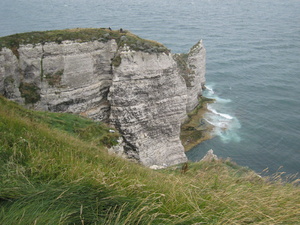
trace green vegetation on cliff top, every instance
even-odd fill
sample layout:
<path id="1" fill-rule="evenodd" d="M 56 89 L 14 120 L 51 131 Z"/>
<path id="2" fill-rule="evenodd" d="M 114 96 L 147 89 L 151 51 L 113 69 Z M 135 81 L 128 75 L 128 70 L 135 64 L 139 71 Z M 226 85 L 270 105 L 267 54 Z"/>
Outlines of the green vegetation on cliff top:
<path id="1" fill-rule="evenodd" d="M 113 155 L 108 154 L 106 147 L 114 144 L 118 134 L 108 132 L 110 128 L 102 124 L 73 115 L 30 111 L 0 96 L 0 224 L 185 224 L 298 224 L 300 216 L 299 204 L 300 200 L 300 188 L 295 184 L 282 182 L 280 172 L 271 181 L 267 178 L 262 178 L 246 168 L 241 167 L 228 160 L 219 160 L 212 162 L 205 162 L 189 163 L 187 168 L 183 170 L 178 166 L 156 171 L 146 168 Z"/>
<path id="2" fill-rule="evenodd" d="M 106 42 L 113 39 L 117 42 L 118 46 L 122 46 L 126 44 L 132 48 L 130 49 L 149 52 L 170 52 L 167 48 L 161 44 L 157 42 L 143 39 L 133 34 L 126 30 L 122 31 L 118 30 L 113 30 L 102 28 L 76 28 L 74 29 L 57 30 L 45 31 L 39 31 L 15 34 L 10 36 L 0 37 L 0 49 L 6 47 L 11 49 L 15 51 L 22 45 L 31 44 L 35 45 L 40 44 L 44 44 L 47 42 L 55 42 L 59 44 L 66 40 L 69 40 L 79 42 L 96 41 Z"/>

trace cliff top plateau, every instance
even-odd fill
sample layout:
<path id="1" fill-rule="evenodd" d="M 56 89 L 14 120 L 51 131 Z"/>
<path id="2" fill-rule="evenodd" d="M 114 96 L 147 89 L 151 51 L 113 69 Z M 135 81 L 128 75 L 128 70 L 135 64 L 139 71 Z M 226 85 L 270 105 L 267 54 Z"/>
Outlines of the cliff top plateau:
<path id="1" fill-rule="evenodd" d="M 7 36 L 4 37 L 0 37 L 0 50 L 4 47 L 6 47 L 14 50 L 18 49 L 20 45 L 25 45 L 30 44 L 35 45 L 40 44 L 44 44 L 47 42 L 54 42 L 60 44 L 64 41 L 67 40 L 79 42 L 95 41 L 106 42 L 113 39 L 118 43 L 119 47 L 121 47 L 125 44 L 129 46 L 132 50 L 159 52 L 170 52 L 166 47 L 159 43 L 151 40 L 145 40 L 126 30 L 121 29 L 119 30 L 112 30 L 109 28 L 75 28 L 73 29 L 60 30 L 42 31 L 37 31 L 24 33 L 20 33 Z"/>

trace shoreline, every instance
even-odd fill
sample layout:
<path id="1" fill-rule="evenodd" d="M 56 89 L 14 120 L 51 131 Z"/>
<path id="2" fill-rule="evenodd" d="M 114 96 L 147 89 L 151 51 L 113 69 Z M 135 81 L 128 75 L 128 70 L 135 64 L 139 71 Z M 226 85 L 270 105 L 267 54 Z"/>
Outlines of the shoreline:
<path id="1" fill-rule="evenodd" d="M 208 111 L 207 107 L 208 103 L 211 103 L 215 101 L 214 99 L 210 99 L 202 96 L 199 101 L 199 106 L 196 107 L 193 111 L 188 114 L 188 119 L 182 124 L 180 137 L 183 147 L 184 145 L 185 152 L 190 150 L 197 145 L 202 142 L 206 140 L 212 139 L 214 136 L 212 133 L 214 126 L 206 121 L 204 118 L 204 114 Z"/>

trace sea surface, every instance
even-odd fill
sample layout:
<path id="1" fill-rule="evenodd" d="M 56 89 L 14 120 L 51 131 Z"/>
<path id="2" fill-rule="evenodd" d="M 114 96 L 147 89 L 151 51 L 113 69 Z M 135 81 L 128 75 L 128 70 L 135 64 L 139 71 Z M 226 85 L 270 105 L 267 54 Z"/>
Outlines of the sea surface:
<path id="1" fill-rule="evenodd" d="M 189 159 L 195 161 L 201 159 L 209 149 L 213 149 L 215 154 L 224 158 L 230 157 L 234 161 L 241 165 L 249 167 L 259 173 L 266 170 L 270 173 L 283 172 L 287 174 L 295 174 L 300 172 L 300 0 L 148 0 L 0 0 L 0 36 L 24 32 L 83 27 L 110 27 L 114 29 L 127 29 L 143 38 L 156 40 L 164 44 L 175 53 L 187 52 L 198 40 L 202 39 L 207 51 L 207 89 L 204 95 L 217 99 L 216 103 L 209 105 L 209 111 L 206 115 L 207 121 L 216 125 L 215 133 L 216 137 L 200 144 L 187 153 Z"/>

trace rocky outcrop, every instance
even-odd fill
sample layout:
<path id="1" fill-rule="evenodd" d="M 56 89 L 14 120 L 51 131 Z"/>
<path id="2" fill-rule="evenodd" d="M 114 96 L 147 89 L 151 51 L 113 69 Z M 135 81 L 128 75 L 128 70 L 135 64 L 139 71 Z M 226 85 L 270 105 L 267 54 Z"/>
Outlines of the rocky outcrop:
<path id="1" fill-rule="evenodd" d="M 217 155 L 214 154 L 212 149 L 210 149 L 206 154 L 200 161 L 203 161 L 210 162 L 218 160 L 218 159 Z"/>
<path id="2" fill-rule="evenodd" d="M 188 94 L 188 99 L 187 110 L 190 111 L 194 109 L 197 106 L 199 97 L 200 96 L 202 95 L 202 90 L 204 87 L 205 82 L 206 60 L 206 53 L 205 48 L 203 48 L 202 40 L 197 43 L 197 44 L 193 46 L 188 54 L 187 61 L 187 65 L 189 66 L 190 70 L 188 74 L 185 76 L 188 76 L 189 82 L 187 82 Z"/>
<path id="3" fill-rule="evenodd" d="M 179 70 L 181 75 L 185 80 L 187 91 L 188 98 L 187 105 L 187 112 L 192 111 L 198 104 L 198 99 L 202 94 L 202 90 L 204 87 L 205 82 L 206 60 L 206 51 L 202 43 L 202 39 L 198 43 L 193 46 L 187 54 L 176 54 L 173 56 L 177 63 L 178 70 Z"/>
<path id="4" fill-rule="evenodd" d="M 140 47 L 142 42 L 139 38 L 136 42 L 121 42 L 132 37 L 122 34 L 120 39 L 115 38 L 87 41 L 66 40 L 59 43 L 47 42 L 21 45 L 16 48 L 1 47 L 0 56 L 0 94 L 33 109 L 75 113 L 97 120 L 108 122 L 117 128 L 123 137 L 124 151 L 128 157 L 137 160 L 147 166 L 167 166 L 187 161 L 180 139 L 180 127 L 188 112 L 196 107 L 205 81 L 205 50 L 201 41 L 196 44 L 187 55 L 172 55 L 161 46 L 151 46 L 152 42 L 146 42 Z"/>

